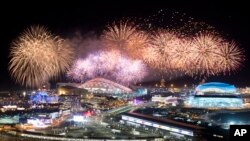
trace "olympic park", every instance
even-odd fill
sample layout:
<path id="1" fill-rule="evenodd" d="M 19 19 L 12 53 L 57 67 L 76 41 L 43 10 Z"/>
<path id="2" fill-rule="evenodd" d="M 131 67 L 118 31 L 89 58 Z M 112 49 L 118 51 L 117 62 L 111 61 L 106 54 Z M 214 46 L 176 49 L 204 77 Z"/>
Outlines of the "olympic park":
<path id="1" fill-rule="evenodd" d="M 84 83 L 57 83 L 57 89 L 52 92 L 46 89 L 34 92 L 26 92 L 30 106 L 29 108 L 23 108 L 22 112 L 26 114 L 25 121 L 23 117 L 12 114 L 14 116 L 1 116 L 0 121 L 1 124 L 7 123 L 12 126 L 6 128 L 3 124 L 0 129 L 5 131 L 5 133 L 24 138 L 34 139 L 55 140 L 107 140 L 111 139 L 134 140 L 172 140 L 191 140 L 195 138 L 201 138 L 209 135 L 208 139 L 225 139 L 227 135 L 229 125 L 238 123 L 245 124 L 249 124 L 247 119 L 248 115 L 249 106 L 248 94 L 245 94 L 243 90 L 237 88 L 233 85 L 220 82 L 211 82 L 200 84 L 195 87 L 175 87 L 171 85 L 170 87 L 164 86 L 163 81 L 157 86 L 143 86 L 127 87 L 107 79 L 101 78 L 95 78 Z M 6 106 L 1 109 L 6 112 L 11 109 L 11 113 L 20 112 L 20 107 Z M 33 110 L 38 110 L 39 113 L 34 114 Z"/>
<path id="2" fill-rule="evenodd" d="M 209 82 L 207 83 L 201 84 L 196 87 L 195 86 L 194 92 L 190 94 L 184 102 L 186 107 L 199 108 L 224 109 L 222 108 L 229 109 L 240 109 L 248 107 L 246 106 L 248 105 L 244 105 L 244 100 L 241 93 L 239 92 L 235 86 L 230 84 L 219 82 Z M 83 84 L 76 84 L 73 86 L 80 88 L 88 90 L 89 92 L 101 95 L 116 97 L 122 98 L 124 99 L 132 97 L 137 97 L 145 95 L 147 95 L 151 89 L 146 87 L 142 87 L 132 90 L 132 89 L 122 85 L 103 78 L 95 78 Z"/>

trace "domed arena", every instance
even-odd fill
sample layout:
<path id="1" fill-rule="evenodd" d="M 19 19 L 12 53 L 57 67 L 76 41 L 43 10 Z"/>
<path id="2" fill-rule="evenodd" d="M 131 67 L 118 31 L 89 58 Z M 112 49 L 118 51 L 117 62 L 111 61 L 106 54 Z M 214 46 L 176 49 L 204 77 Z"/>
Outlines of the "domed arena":
<path id="1" fill-rule="evenodd" d="M 129 88 L 114 82 L 107 79 L 101 78 L 97 78 L 90 80 L 78 86 L 79 88 L 83 88 L 87 90 L 92 93 L 99 94 L 114 95 L 112 96 L 116 95 L 131 94 L 133 92 L 132 89 Z"/>
<path id="2" fill-rule="evenodd" d="M 215 82 L 208 82 L 210 83 L 205 83 L 197 86 L 195 90 L 197 94 L 211 93 L 214 94 L 214 93 L 221 94 L 235 94 L 237 93 L 236 88 L 234 85 L 226 84 L 227 83 Z"/>
<path id="3" fill-rule="evenodd" d="M 216 108 L 214 109 L 221 108 L 243 108 L 243 100 L 240 93 L 238 93 L 236 87 L 233 85 L 228 84 L 219 82 L 211 82 L 207 83 L 201 84 L 196 87 L 194 95 L 189 97 L 185 102 L 185 106 L 189 107 L 200 108 Z"/>

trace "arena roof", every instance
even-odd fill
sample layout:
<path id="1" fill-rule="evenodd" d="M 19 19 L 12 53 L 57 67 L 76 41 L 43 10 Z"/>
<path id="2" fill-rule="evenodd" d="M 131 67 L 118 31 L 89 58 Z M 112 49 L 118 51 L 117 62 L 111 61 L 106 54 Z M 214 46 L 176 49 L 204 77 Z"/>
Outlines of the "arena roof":
<path id="1" fill-rule="evenodd" d="M 88 90 L 94 93 L 112 93 L 116 94 L 123 93 L 132 93 L 132 90 L 129 88 L 114 82 L 103 78 L 95 78 L 93 79 L 88 81 L 83 84 L 82 84 L 77 87 L 82 88 L 83 88 Z"/>
<path id="2" fill-rule="evenodd" d="M 223 93 L 227 94 L 225 93 L 229 94 L 236 93 L 236 87 L 234 85 L 226 84 L 228 83 L 214 82 L 211 82 L 207 83 L 201 84 L 196 87 L 196 90 L 197 94 L 212 93 Z"/>
<path id="3" fill-rule="evenodd" d="M 196 130 L 204 129 L 203 127 L 199 126 L 186 123 L 178 121 L 172 120 L 173 119 L 163 118 L 159 118 L 144 114 L 142 114 L 134 112 L 129 112 L 124 114 L 125 115 L 132 116 L 144 119 L 147 119 L 155 122 L 168 124 L 171 125 L 177 126 L 188 129 L 198 129 Z"/>

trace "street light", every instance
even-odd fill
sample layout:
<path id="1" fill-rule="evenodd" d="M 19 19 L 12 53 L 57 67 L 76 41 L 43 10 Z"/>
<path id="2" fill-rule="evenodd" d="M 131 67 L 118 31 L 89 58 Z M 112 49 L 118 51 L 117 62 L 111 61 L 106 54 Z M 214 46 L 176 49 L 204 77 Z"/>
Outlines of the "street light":
<path id="1" fill-rule="evenodd" d="M 23 94 L 24 98 L 26 96 L 26 92 L 24 90 Z"/>

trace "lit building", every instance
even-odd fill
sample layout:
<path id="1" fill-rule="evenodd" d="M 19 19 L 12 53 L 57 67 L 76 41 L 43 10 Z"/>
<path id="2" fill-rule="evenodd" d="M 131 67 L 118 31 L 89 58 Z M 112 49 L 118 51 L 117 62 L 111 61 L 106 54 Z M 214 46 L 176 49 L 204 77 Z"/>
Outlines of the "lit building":
<path id="1" fill-rule="evenodd" d="M 58 103 L 58 96 L 54 95 L 48 95 L 48 93 L 43 91 L 38 91 L 34 93 L 30 96 L 30 100 L 33 104 L 46 103 Z"/>
<path id="2" fill-rule="evenodd" d="M 165 87 L 165 80 L 162 78 L 160 82 L 160 87 Z"/>
<path id="3" fill-rule="evenodd" d="M 209 83 L 205 83 L 200 85 L 196 87 L 195 94 L 194 96 L 190 96 L 185 102 L 185 105 L 189 107 L 202 108 L 243 108 L 243 100 L 241 96 L 241 94 L 237 93 L 235 86 L 229 84 L 217 82 L 211 82 Z"/>
<path id="4" fill-rule="evenodd" d="M 88 90 L 90 92 L 95 94 L 99 94 L 116 95 L 129 94 L 133 93 L 132 89 L 129 88 L 114 82 L 103 78 L 97 78 L 90 80 L 78 86 L 79 88 L 83 88 Z"/>
<path id="5" fill-rule="evenodd" d="M 87 90 L 82 88 L 78 88 L 78 85 L 80 84 L 70 83 L 57 83 L 57 90 L 56 88 L 57 94 L 61 95 L 59 97 L 59 102 L 62 103 L 60 109 L 71 109 L 73 111 L 78 111 L 82 109 L 81 104 L 81 100 L 85 101 L 85 98 L 91 98 L 92 94 L 87 91 Z"/>
<path id="6" fill-rule="evenodd" d="M 60 109 L 70 109 L 72 111 L 78 111 L 82 109 L 81 104 L 81 96 L 79 95 L 61 95 L 59 99 L 59 102 L 63 104 L 61 105 Z"/>
<path id="7" fill-rule="evenodd" d="M 61 86 L 57 87 L 57 94 L 62 95 L 84 95 L 88 93 L 88 91 L 84 89 L 78 88 L 76 87 L 78 86 L 65 85 L 63 86 Z"/>
<path id="8" fill-rule="evenodd" d="M 166 104 L 170 104 L 174 106 L 178 104 L 178 103 L 177 99 L 178 101 L 177 97 L 169 96 L 154 95 L 152 98 L 153 103 L 154 102 L 157 102 Z"/>
<path id="9" fill-rule="evenodd" d="M 239 89 L 240 93 L 244 94 L 248 94 L 249 96 L 250 92 L 250 87 L 245 87 L 247 88 L 243 88 Z"/>
<path id="10" fill-rule="evenodd" d="M 5 114 L 1 114 L 3 115 L 0 115 L 0 124 L 15 124 L 19 123 L 19 116 L 18 115 L 16 116 L 9 116 Z"/>
<path id="11" fill-rule="evenodd" d="M 197 94 L 200 94 L 201 95 L 205 93 L 221 93 L 225 94 L 226 93 L 231 94 L 235 94 L 237 91 L 236 87 L 233 85 L 228 84 L 219 82 L 208 82 L 210 83 L 205 83 L 197 86 L 195 90 Z"/>
<path id="12" fill-rule="evenodd" d="M 26 124 L 34 126 L 32 127 L 34 128 L 45 128 L 50 126 L 54 124 L 54 125 L 70 114 L 70 110 L 58 110 L 54 111 L 44 111 L 31 116 L 32 117 L 27 118 L 27 122 Z"/>
<path id="13" fill-rule="evenodd" d="M 203 127 L 195 126 L 197 125 L 192 125 L 181 122 L 175 121 L 170 119 L 166 119 L 156 118 L 148 115 L 131 112 L 130 112 L 122 115 L 122 119 L 121 122 L 126 122 L 124 123 L 129 124 L 137 126 L 146 126 L 163 130 L 174 133 L 176 133 L 187 136 L 195 136 L 196 134 L 196 132 L 203 130 Z"/>

